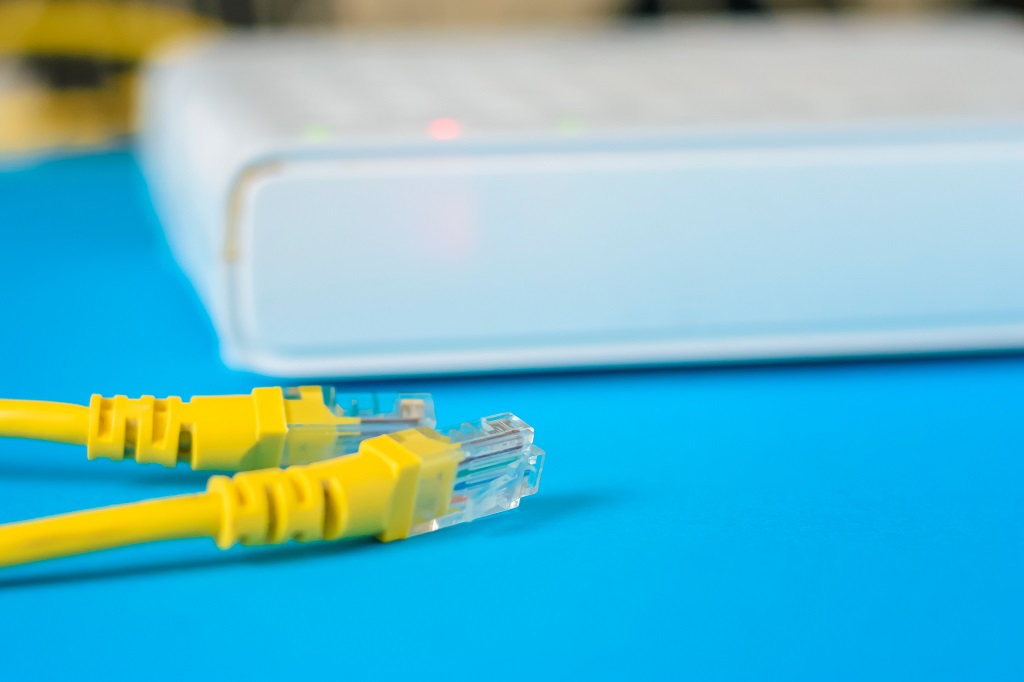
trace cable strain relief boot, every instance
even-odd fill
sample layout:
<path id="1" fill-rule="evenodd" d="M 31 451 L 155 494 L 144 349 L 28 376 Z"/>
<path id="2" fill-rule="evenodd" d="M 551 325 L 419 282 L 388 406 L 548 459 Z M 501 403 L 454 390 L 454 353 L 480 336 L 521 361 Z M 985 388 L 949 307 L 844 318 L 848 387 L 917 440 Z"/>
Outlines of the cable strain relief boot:
<path id="1" fill-rule="evenodd" d="M 181 409 L 183 404 L 180 398 L 174 397 L 159 400 L 149 395 L 134 400 L 120 395 L 109 399 L 96 394 L 90 398 L 87 443 L 87 455 L 89 459 L 106 458 L 119 461 L 126 458 L 145 463 L 149 462 L 171 467 L 176 465 L 182 445 Z"/>
<path id="2" fill-rule="evenodd" d="M 288 427 L 285 398 L 281 387 L 255 388 L 250 395 L 197 396 L 187 403 L 174 396 L 159 400 L 149 395 L 134 399 L 121 395 L 110 398 L 94 395 L 90 398 L 88 434 L 86 442 L 88 458 L 127 459 L 173 467 L 180 461 L 188 462 L 195 470 L 247 470 L 278 466 L 282 463 Z"/>
<path id="3" fill-rule="evenodd" d="M 386 541 L 408 537 L 417 503 L 425 499 L 440 500 L 446 510 L 454 482 L 454 449 L 445 442 L 424 438 L 418 428 L 365 440 L 357 453 L 307 465 L 238 473 L 231 477 L 215 476 L 208 481 L 208 492 L 218 498 L 221 511 L 220 526 L 215 538 L 220 548 L 228 548 L 237 542 L 246 545 L 277 544 L 292 540 L 304 541 L 375 535 Z M 424 458 L 434 462 L 424 467 Z"/>
<path id="4" fill-rule="evenodd" d="M 305 467 L 298 466 L 287 469 L 269 469 L 237 474 L 232 477 L 214 476 L 209 479 L 207 491 L 218 499 L 221 512 L 220 527 L 215 539 L 219 547 L 226 549 L 237 543 L 248 545 L 280 544 L 290 540 L 306 542 L 323 539 L 326 513 L 326 499 L 324 486 Z"/>

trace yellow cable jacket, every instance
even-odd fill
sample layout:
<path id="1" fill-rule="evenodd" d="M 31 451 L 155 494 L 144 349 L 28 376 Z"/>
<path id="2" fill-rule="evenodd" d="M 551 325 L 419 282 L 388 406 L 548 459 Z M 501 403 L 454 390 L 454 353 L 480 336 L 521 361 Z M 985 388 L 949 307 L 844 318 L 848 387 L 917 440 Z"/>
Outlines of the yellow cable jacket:
<path id="1" fill-rule="evenodd" d="M 31 521 L 0 525 L 0 567 L 9 566 L 159 540 L 214 536 L 219 528 L 221 513 L 221 505 L 218 498 L 208 493 L 199 493 L 60 515 Z"/>
<path id="2" fill-rule="evenodd" d="M 84 406 L 61 403 L 38 401 L 0 399 L 0 436 L 46 440 L 81 445 L 87 442 L 89 419 L 89 408 Z"/>

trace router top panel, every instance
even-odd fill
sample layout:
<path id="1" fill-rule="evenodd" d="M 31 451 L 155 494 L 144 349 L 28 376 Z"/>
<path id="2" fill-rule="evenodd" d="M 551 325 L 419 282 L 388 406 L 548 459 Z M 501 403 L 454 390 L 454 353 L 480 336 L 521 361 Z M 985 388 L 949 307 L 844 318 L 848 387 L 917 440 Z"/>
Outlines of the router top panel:
<path id="1" fill-rule="evenodd" d="M 1024 46 L 1017 26 L 996 21 L 913 23 L 785 21 L 778 22 L 669 24 L 656 30 L 634 28 L 513 34 L 483 33 L 328 36 L 272 34 L 263 39 L 223 39 L 189 53 L 176 68 L 202 110 L 234 112 L 242 133 L 319 141 L 326 137 L 406 136 L 413 137 L 522 133 L 541 134 L 739 124 L 790 124 L 912 119 L 1015 118 L 1024 115 Z M 261 101 L 259 111 L 236 108 L 249 101 Z"/>

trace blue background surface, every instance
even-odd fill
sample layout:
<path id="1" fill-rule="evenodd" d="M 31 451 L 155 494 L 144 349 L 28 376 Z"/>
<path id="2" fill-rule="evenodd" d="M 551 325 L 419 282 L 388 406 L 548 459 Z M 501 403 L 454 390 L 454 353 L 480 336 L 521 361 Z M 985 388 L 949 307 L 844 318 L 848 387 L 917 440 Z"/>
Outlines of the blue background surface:
<path id="1" fill-rule="evenodd" d="M 208 539 L 149 545 L 0 571 L 0 679 L 295 679 L 314 674 L 333 679 L 367 679 L 399 672 L 415 679 L 643 677 L 717 679 L 1019 679 L 1023 676 L 1024 532 L 1022 425 L 1024 358 L 1005 357 L 901 362 L 512 376 L 358 383 L 354 389 L 431 390 L 443 423 L 511 409 L 536 427 L 538 443 L 550 453 L 541 491 L 511 514 L 388 546 L 369 541 L 219 552 Z M 272 381 L 226 370 L 218 360 L 214 333 L 190 287 L 169 258 L 132 156 L 116 153 L 0 172 L 0 396 L 83 402 L 92 392 L 160 395 L 241 392 Z M 0 522 L 203 489 L 203 473 L 85 460 L 82 447 L 0 440 Z"/>

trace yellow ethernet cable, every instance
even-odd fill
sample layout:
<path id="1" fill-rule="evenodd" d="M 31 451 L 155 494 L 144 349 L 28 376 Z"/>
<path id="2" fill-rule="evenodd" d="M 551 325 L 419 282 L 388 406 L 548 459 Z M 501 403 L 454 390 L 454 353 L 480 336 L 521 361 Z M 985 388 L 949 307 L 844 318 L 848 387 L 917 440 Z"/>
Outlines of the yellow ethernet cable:
<path id="1" fill-rule="evenodd" d="M 14 565 L 128 545 L 179 538 L 212 537 L 223 550 L 239 542 L 245 545 L 281 544 L 290 540 L 305 542 L 375 535 L 384 542 L 402 539 L 516 508 L 521 498 L 538 490 L 545 454 L 533 444 L 533 428 L 507 412 L 447 430 L 447 434 L 422 426 L 364 440 L 356 453 L 315 463 L 211 477 L 206 492 L 87 511 L 0 526 L 0 566 Z"/>
<path id="2" fill-rule="evenodd" d="M 332 387 L 305 386 L 292 388 L 255 388 L 250 395 L 197 396 L 186 402 L 177 397 L 158 399 L 148 395 L 140 398 L 92 396 L 88 406 L 37 401 L 0 400 L 0 436 L 48 440 L 87 446 L 87 458 L 129 459 L 171 467 L 182 461 L 199 470 L 241 471 L 312 462 L 354 452 L 361 441 L 374 436 L 416 426 L 434 427 L 434 410 L 429 394 L 368 395 L 339 397 Z"/>

